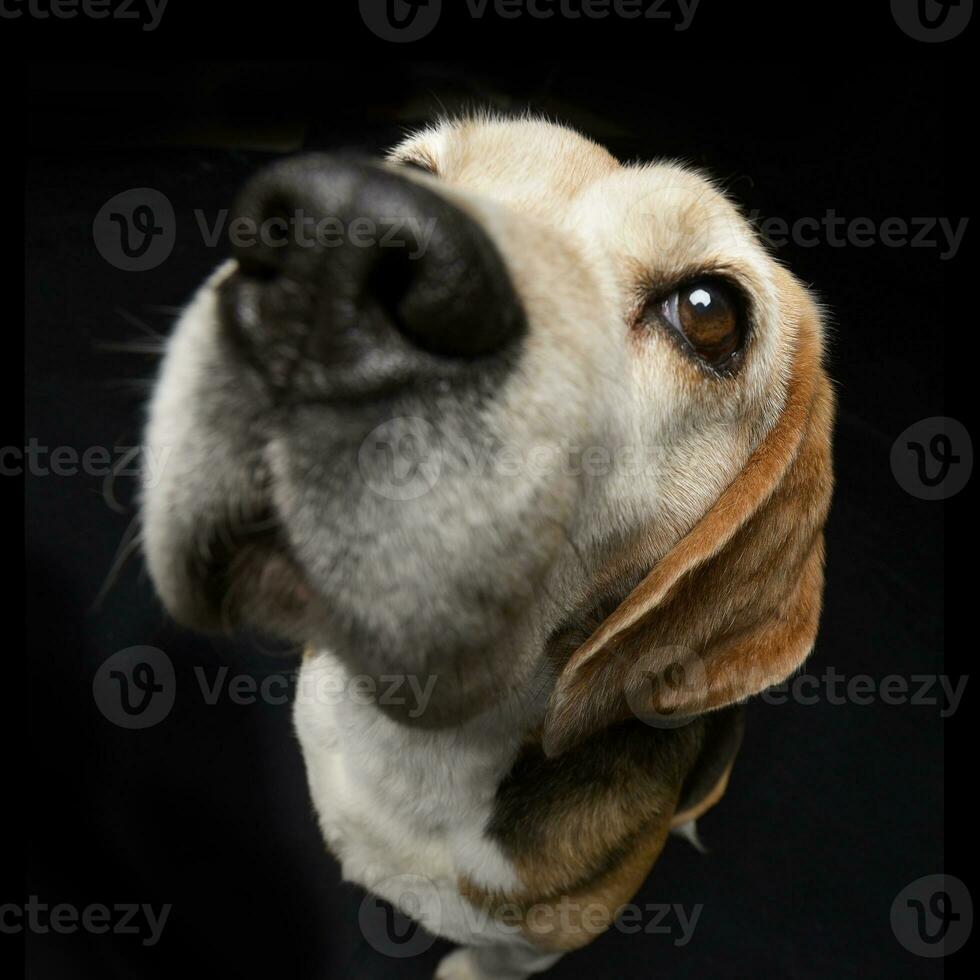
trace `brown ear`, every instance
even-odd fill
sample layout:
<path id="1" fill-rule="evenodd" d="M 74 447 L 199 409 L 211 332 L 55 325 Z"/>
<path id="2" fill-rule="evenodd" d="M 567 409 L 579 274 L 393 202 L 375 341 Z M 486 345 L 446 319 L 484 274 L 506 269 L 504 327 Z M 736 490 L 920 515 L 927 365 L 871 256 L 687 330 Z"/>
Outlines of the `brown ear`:
<path id="1" fill-rule="evenodd" d="M 614 721 L 637 716 L 669 728 L 682 718 L 734 703 L 785 679 L 805 660 L 815 640 L 823 590 L 823 531 L 832 489 L 831 434 L 834 410 L 833 393 L 823 369 L 818 315 L 809 298 L 793 283 L 801 301 L 795 354 L 783 412 L 739 474 L 700 521 L 655 567 L 570 659 L 557 680 L 544 725 L 544 749 L 553 756 Z"/>

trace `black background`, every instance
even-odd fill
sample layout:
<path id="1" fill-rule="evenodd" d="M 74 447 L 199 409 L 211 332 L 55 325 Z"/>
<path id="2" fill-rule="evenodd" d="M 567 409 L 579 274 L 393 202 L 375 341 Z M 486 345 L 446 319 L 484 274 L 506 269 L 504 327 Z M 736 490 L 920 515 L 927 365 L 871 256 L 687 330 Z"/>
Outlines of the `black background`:
<path id="1" fill-rule="evenodd" d="M 170 330 L 172 314 L 224 252 L 203 243 L 192 212 L 215 214 L 262 161 L 303 146 L 381 149 L 413 126 L 465 104 L 544 112 L 578 126 L 623 158 L 682 157 L 716 174 L 746 210 L 793 220 L 834 210 L 850 219 L 966 215 L 955 81 L 934 48 L 898 37 L 884 8 L 879 45 L 901 52 L 902 62 L 869 64 L 856 25 L 852 36 L 814 22 L 810 49 L 797 49 L 799 27 L 770 22 L 764 40 L 748 20 L 697 50 L 695 32 L 670 42 L 681 60 L 666 62 L 628 37 L 621 60 L 503 65 L 394 61 L 385 45 L 363 41 L 362 61 L 35 64 L 27 76 L 30 143 L 26 171 L 26 437 L 47 446 L 134 445 L 154 358 L 110 349 L 111 345 Z M 28 646 L 31 680 L 28 892 L 50 903 L 173 903 L 162 941 L 148 949 L 134 937 L 31 935 L 27 960 L 29 977 L 172 977 L 185 970 L 234 977 L 430 977 L 444 944 L 413 960 L 386 960 L 365 941 L 357 924 L 362 892 L 341 882 L 313 820 L 287 705 L 205 703 L 193 668 L 265 677 L 294 669 L 247 641 L 221 642 L 183 632 L 167 621 L 135 557 L 93 609 L 131 515 L 108 506 L 101 478 L 29 477 L 27 498 Z M 667 937 L 608 934 L 554 968 L 555 978 L 940 976 L 943 961 L 916 958 L 897 942 L 888 923 L 892 900 L 906 884 L 928 873 L 966 873 L 944 854 L 944 729 L 939 707 L 817 703 L 753 704 L 743 752 L 724 803 L 701 822 L 708 856 L 672 841 L 636 901 L 705 906 L 692 941 L 678 950 Z M 907 426 L 925 417 L 956 413 L 944 390 L 945 341 L 975 327 L 954 284 L 966 259 L 943 261 L 938 248 L 835 247 L 781 247 L 777 253 L 827 303 L 833 324 L 830 369 L 841 399 L 836 444 L 838 489 L 828 531 L 829 563 L 824 623 L 808 672 L 907 676 L 953 670 L 944 663 L 944 520 L 964 507 L 965 494 L 946 503 L 921 502 L 899 488 L 888 465 L 892 443 Z M 179 233 L 165 264 L 146 273 L 121 273 L 92 247 L 91 219 L 111 195 L 138 185 L 160 189 L 174 203 Z M 177 674 L 176 706 L 163 723 L 140 733 L 117 728 L 100 715 L 91 695 L 94 673 L 111 653 L 135 645 L 157 646 L 173 658 Z M 288 35 L 290 25 L 267 9 L 272 37 Z M 132 498 L 133 479 L 122 477 L 114 490 L 123 503 Z M 712 52 L 727 48 L 743 60 L 722 63 Z M 343 29 L 330 26 L 331 53 L 337 53 Z M 442 36 L 412 50 L 425 58 Z M 164 28 L 145 45 L 160 52 Z"/>

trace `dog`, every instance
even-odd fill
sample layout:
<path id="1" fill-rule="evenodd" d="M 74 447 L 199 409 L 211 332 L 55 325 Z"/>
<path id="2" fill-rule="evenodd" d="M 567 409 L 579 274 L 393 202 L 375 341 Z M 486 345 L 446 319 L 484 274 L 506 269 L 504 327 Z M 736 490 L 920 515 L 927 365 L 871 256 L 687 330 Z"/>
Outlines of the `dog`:
<path id="1" fill-rule="evenodd" d="M 408 138 L 381 160 L 317 153 L 274 162 L 247 184 L 234 207 L 238 228 L 260 228 L 200 287 L 171 336 L 149 407 L 146 444 L 169 464 L 140 493 L 144 553 L 158 595 L 178 621 L 204 631 L 256 626 L 304 646 L 294 716 L 318 824 L 346 879 L 411 913 L 419 924 L 458 945 L 438 966 L 439 979 L 515 980 L 539 973 L 610 926 L 647 876 L 673 828 L 694 837 L 697 818 L 722 797 L 740 743 L 742 702 L 795 672 L 815 644 L 823 587 L 823 531 L 832 492 L 833 390 L 825 369 L 823 312 L 804 286 L 777 263 L 723 192 L 701 173 L 677 163 L 627 164 L 571 129 L 540 119 L 475 115 L 441 122 Z M 376 697 L 393 678 L 426 697 Z"/>

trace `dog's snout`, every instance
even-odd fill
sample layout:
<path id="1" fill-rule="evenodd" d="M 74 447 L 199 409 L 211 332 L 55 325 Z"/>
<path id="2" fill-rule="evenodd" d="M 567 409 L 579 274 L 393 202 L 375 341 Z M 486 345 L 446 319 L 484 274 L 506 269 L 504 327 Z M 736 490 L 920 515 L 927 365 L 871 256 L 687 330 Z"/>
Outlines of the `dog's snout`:
<path id="1" fill-rule="evenodd" d="M 229 228 L 238 232 L 231 240 L 239 272 L 230 285 L 226 312 L 272 374 L 285 383 L 289 371 L 276 370 L 277 359 L 298 362 L 312 357 L 322 368 L 350 368 L 382 351 L 390 363 L 400 352 L 464 360 L 492 355 L 507 348 L 524 330 L 523 310 L 500 253 L 477 221 L 434 190 L 385 166 L 337 157 L 307 156 L 276 163 L 251 181 L 240 196 Z"/>

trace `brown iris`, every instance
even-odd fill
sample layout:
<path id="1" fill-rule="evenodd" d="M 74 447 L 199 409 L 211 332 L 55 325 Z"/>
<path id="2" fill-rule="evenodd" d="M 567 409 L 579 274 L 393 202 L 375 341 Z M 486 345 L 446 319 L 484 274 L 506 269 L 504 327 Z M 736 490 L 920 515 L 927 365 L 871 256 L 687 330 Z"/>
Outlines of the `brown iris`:
<path id="1" fill-rule="evenodd" d="M 716 369 L 726 367 L 741 346 L 744 333 L 743 303 L 739 292 L 725 281 L 717 278 L 704 278 L 681 287 L 660 302 L 660 313 L 664 320 L 680 334 L 697 356 Z"/>

